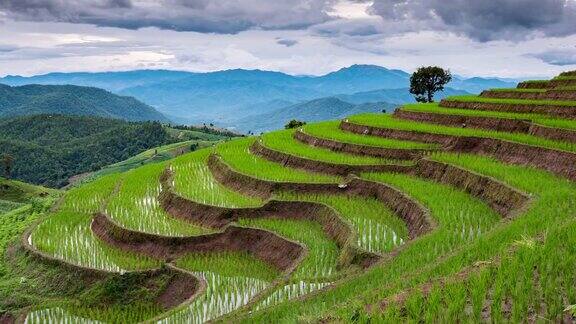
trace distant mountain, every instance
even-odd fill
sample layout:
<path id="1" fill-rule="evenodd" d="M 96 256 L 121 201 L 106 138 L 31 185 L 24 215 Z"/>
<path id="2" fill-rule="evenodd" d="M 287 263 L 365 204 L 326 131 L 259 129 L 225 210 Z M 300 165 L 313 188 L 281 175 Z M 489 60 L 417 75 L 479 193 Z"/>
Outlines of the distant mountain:
<path id="1" fill-rule="evenodd" d="M 153 120 L 167 122 L 167 118 L 153 108 L 131 97 L 118 96 L 107 91 L 91 87 L 85 87 L 65 85 L 29 85 L 13 87 L 0 84 L 0 117 L 5 117 L 42 114 L 59 114 L 85 116 L 96 116 L 136 121 Z"/>
<path id="2" fill-rule="evenodd" d="M 399 89 L 382 89 L 364 92 L 360 92 L 352 94 L 343 94 L 334 96 L 344 101 L 355 104 L 378 102 L 386 102 L 392 104 L 401 104 L 415 102 L 414 96 L 409 92 L 409 88 L 403 88 Z M 439 100 L 448 96 L 465 95 L 471 94 L 469 92 L 462 90 L 458 90 L 451 88 L 445 88 L 445 91 L 435 94 L 435 100 Z"/>
<path id="3" fill-rule="evenodd" d="M 495 88 L 511 88 L 516 86 L 517 82 L 506 81 L 501 79 L 493 78 L 484 78 L 475 77 L 467 79 L 461 79 L 455 78 L 448 86 L 453 88 L 458 89 L 464 90 L 471 93 L 479 93 L 486 89 Z"/>
<path id="4" fill-rule="evenodd" d="M 29 77 L 15 76 L 7 76 L 0 79 L 0 83 L 17 86 L 32 84 L 55 85 L 69 85 L 88 86 L 100 88 L 114 92 L 118 92 L 126 88 L 144 85 L 161 82 L 166 82 L 188 77 L 194 73 L 187 72 L 162 70 L 134 70 L 136 71 L 88 73 L 86 72 L 62 73 L 51 73 Z"/>
<path id="5" fill-rule="evenodd" d="M 355 65 L 321 76 L 294 76 L 278 72 L 236 69 L 206 73 L 199 73 L 159 70 L 146 70 L 122 72 L 87 73 L 55 73 L 27 78 L 11 76 L 1 79 L 0 82 L 13 85 L 19 85 L 32 83 L 53 84 L 70 84 L 101 87 L 122 95 L 132 96 L 153 107 L 173 120 L 192 124 L 211 122 L 220 125 L 229 125 L 240 118 L 250 115 L 262 115 L 286 105 L 281 103 L 302 103 L 315 99 L 335 96 L 343 100 L 358 104 L 368 102 L 384 101 L 398 104 L 414 101 L 408 93 L 410 74 L 400 70 L 389 69 L 373 65 Z M 454 76 L 454 80 L 448 86 L 454 90 L 453 94 L 462 94 L 455 90 L 477 93 L 486 88 L 503 87 L 514 87 L 516 83 L 494 78 L 465 78 Z M 370 100 L 363 102 L 363 95 Z"/>
<path id="6" fill-rule="evenodd" d="M 309 122 L 343 118 L 349 115 L 365 112 L 380 112 L 383 110 L 391 110 L 395 106 L 387 103 L 376 103 L 354 104 L 346 102 L 334 97 L 328 97 L 313 100 L 297 104 L 259 115 L 249 116 L 241 119 L 236 122 L 239 130 L 246 132 L 250 131 L 257 133 L 282 128 L 289 120 L 294 119 Z"/>

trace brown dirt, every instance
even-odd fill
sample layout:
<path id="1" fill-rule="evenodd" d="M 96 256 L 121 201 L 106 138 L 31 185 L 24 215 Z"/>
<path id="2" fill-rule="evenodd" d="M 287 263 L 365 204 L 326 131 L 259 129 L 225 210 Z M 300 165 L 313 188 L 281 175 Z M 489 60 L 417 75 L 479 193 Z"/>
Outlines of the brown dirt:
<path id="1" fill-rule="evenodd" d="M 454 186 L 486 202 L 493 209 L 504 217 L 510 217 L 523 208 L 528 202 L 530 198 L 526 195 L 492 178 L 480 175 L 464 169 L 451 165 L 425 159 L 419 161 L 415 170 L 415 175 L 442 183 Z"/>
<path id="2" fill-rule="evenodd" d="M 343 121 L 340 126 L 342 129 L 359 134 L 365 134 L 390 138 L 440 144 L 444 146 L 444 150 L 465 153 L 475 153 L 493 157 L 507 163 L 531 166 L 546 170 L 574 181 L 576 181 L 576 154 L 568 152 L 511 142 L 497 139 L 487 138 L 457 136 L 391 129 L 361 125 Z"/>
<path id="3" fill-rule="evenodd" d="M 95 215 L 91 228 L 93 232 L 99 239 L 125 251 L 142 254 L 169 262 L 186 254 L 195 253 L 224 252 L 228 251 L 239 252 L 246 252 L 282 271 L 292 268 L 294 263 L 299 260 L 304 249 L 301 245 L 287 240 L 268 231 L 257 229 L 232 226 L 228 226 L 223 232 L 191 237 L 169 237 L 133 231 L 120 227 L 103 214 L 99 213 Z"/>
<path id="4" fill-rule="evenodd" d="M 576 86 L 576 79 L 570 80 L 564 80 L 560 79 L 558 80 L 550 80 L 549 83 L 549 87 L 553 88 L 564 87 L 569 87 Z"/>
<path id="5" fill-rule="evenodd" d="M 190 273 L 178 269 L 173 267 L 168 267 L 167 270 L 171 272 L 172 276 L 162 292 L 158 296 L 156 299 L 156 303 L 166 309 L 170 309 L 189 301 L 197 292 L 202 284 L 198 278 Z"/>
<path id="6" fill-rule="evenodd" d="M 229 187 L 236 188 L 240 191 L 254 193 L 255 188 L 265 188 L 267 194 L 282 191 L 290 191 L 304 193 L 315 193 L 353 195 L 365 197 L 371 197 L 379 200 L 389 208 L 399 217 L 405 221 L 410 233 L 411 239 L 428 231 L 433 227 L 433 223 L 428 217 L 428 213 L 426 209 L 399 191 L 389 186 L 374 182 L 368 181 L 353 177 L 350 181 L 342 185 L 331 184 L 281 183 L 274 183 L 270 181 L 252 178 L 241 174 L 233 170 L 223 162 L 215 154 L 210 159 L 211 168 L 215 178 L 223 184 Z"/>
<path id="7" fill-rule="evenodd" d="M 468 109 L 475 110 L 485 110 L 506 112 L 529 113 L 545 114 L 563 118 L 576 118 L 576 111 L 573 107 L 556 105 L 546 105 L 524 104 L 495 103 L 477 102 L 469 102 L 443 99 L 440 103 L 440 106 L 446 108 Z"/>
<path id="8" fill-rule="evenodd" d="M 414 149 L 399 149 L 370 146 L 339 142 L 334 140 L 317 138 L 302 131 L 298 131 L 294 133 L 294 138 L 304 143 L 312 146 L 328 148 L 329 149 L 338 152 L 344 152 L 357 155 L 367 155 L 385 158 L 403 160 L 410 160 L 421 157 L 429 153 L 432 150 Z"/>
<path id="9" fill-rule="evenodd" d="M 357 174 L 364 172 L 403 172 L 412 167 L 403 165 L 384 164 L 378 165 L 360 165 L 338 164 L 319 161 L 304 158 L 274 150 L 266 147 L 259 141 L 256 141 L 250 148 L 251 153 L 292 168 L 302 169 L 309 171 L 329 174 L 342 176 L 346 176 L 352 173 Z"/>
<path id="10" fill-rule="evenodd" d="M 532 124 L 530 127 L 529 134 L 554 140 L 571 142 L 576 143 L 576 130 L 564 129 L 554 128 L 540 125 L 536 124 Z"/>
<path id="11" fill-rule="evenodd" d="M 481 93 L 480 97 L 490 98 L 509 99 L 539 100 L 565 100 L 569 101 L 576 100 L 576 90 L 571 90 L 549 89 L 544 92 L 531 92 L 509 91 L 496 91 L 486 90 Z"/>
<path id="12" fill-rule="evenodd" d="M 4 314 L 0 314 L 0 324 L 11 324 L 15 323 L 16 319 L 11 313 L 2 313 Z"/>
<path id="13" fill-rule="evenodd" d="M 397 110 L 394 114 L 395 117 L 402 119 L 435 124 L 460 127 L 465 127 L 494 130 L 498 131 L 524 133 L 555 140 L 574 142 L 576 143 L 576 131 L 567 129 L 553 128 L 535 124 L 528 120 L 520 120 L 490 117 L 463 116 L 459 115 L 452 115 L 436 113 Z"/>
<path id="14" fill-rule="evenodd" d="M 549 81 L 545 81 L 541 82 L 520 82 L 517 86 L 517 88 L 522 89 L 544 89 L 549 87 Z"/>
<path id="15" fill-rule="evenodd" d="M 529 131 L 531 123 L 529 120 L 523 120 L 507 119 L 491 117 L 483 117 L 456 115 L 449 114 L 425 112 L 402 110 L 395 110 L 394 116 L 401 119 L 436 124 L 461 127 L 467 127 L 485 129 L 489 129 L 506 132 L 515 132 L 526 133 Z"/>

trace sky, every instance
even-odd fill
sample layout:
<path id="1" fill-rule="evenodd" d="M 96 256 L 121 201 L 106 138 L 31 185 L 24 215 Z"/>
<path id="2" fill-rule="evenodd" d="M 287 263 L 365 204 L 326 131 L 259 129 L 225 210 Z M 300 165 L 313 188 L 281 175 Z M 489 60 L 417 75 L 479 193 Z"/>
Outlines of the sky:
<path id="1" fill-rule="evenodd" d="M 461 76 L 534 77 L 549 77 L 566 70 L 576 70 L 576 0 L 280 0 L 0 0 L 0 75 L 34 75 L 52 72 L 101 71 L 121 71 L 139 69 L 165 69 L 203 72 L 237 68 L 271 70 L 300 75 L 320 75 L 354 64 L 373 64 L 410 72 L 420 66 L 435 65 L 444 67 Z"/>

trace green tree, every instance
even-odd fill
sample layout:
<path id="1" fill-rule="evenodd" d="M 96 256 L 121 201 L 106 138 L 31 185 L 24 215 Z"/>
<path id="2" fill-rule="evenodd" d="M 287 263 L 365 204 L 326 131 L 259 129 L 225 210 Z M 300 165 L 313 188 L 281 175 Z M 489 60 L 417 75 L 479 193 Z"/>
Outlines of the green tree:
<path id="1" fill-rule="evenodd" d="M 285 129 L 290 129 L 297 128 L 306 124 L 306 122 L 301 121 L 293 119 L 288 123 L 285 125 Z"/>
<path id="2" fill-rule="evenodd" d="M 6 178 L 10 178 L 12 171 L 14 163 L 14 158 L 12 155 L 8 154 L 3 154 L 2 159 L 2 163 L 4 171 L 5 176 Z"/>
<path id="3" fill-rule="evenodd" d="M 449 71 L 436 66 L 430 66 L 426 67 L 420 67 L 417 71 L 413 73 L 410 79 L 410 93 L 414 94 L 417 102 L 434 102 L 434 94 L 439 91 L 443 91 L 445 85 L 451 81 L 452 77 Z"/>

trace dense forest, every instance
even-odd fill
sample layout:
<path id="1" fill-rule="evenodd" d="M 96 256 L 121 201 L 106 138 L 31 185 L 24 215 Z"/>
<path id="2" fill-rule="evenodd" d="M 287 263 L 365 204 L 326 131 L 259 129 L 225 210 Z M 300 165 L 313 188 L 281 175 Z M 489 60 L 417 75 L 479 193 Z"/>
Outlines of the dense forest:
<path id="1" fill-rule="evenodd" d="M 0 156 L 3 161 L 7 155 L 13 159 L 11 177 L 37 184 L 53 187 L 61 187 L 67 184 L 67 180 L 70 176 L 85 172 L 97 170 L 104 166 L 126 159 L 147 149 L 177 141 L 159 122 L 129 122 L 98 117 L 49 115 L 30 116 L 9 118 L 0 120 Z M 4 173 L 5 166 L 1 165 Z"/>
<path id="2" fill-rule="evenodd" d="M 87 116 L 95 116 L 133 121 L 156 121 L 167 122 L 166 117 L 151 107 L 131 97 L 119 96 L 98 88 L 74 86 L 70 85 L 30 85 L 15 87 L 0 84 L 0 117 L 8 117 L 41 114 L 61 114 Z"/>

